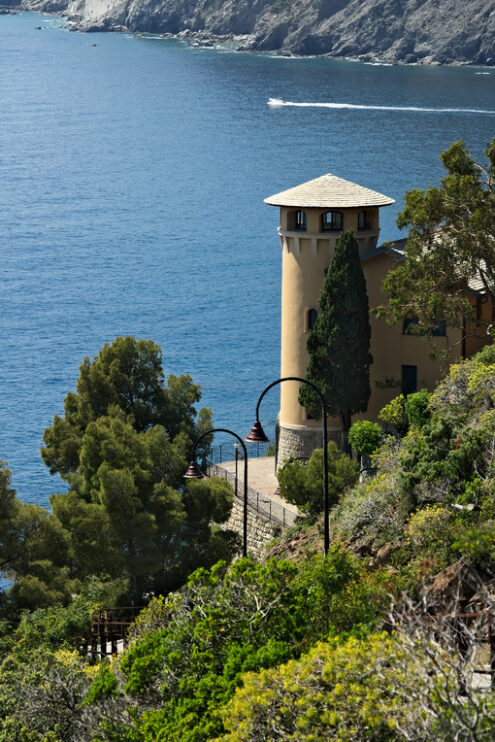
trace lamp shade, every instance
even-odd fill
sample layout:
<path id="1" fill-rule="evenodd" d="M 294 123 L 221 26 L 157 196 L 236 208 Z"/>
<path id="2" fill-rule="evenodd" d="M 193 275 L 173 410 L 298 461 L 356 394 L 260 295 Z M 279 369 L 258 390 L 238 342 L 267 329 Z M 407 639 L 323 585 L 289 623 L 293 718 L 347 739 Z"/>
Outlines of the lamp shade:
<path id="1" fill-rule="evenodd" d="M 183 476 L 183 478 L 203 478 L 205 474 L 203 474 L 194 460 L 192 460 L 189 465 L 187 470 Z"/>
<path id="2" fill-rule="evenodd" d="M 245 438 L 246 441 L 251 442 L 268 442 L 269 440 L 264 431 L 259 420 L 256 420 L 250 432 Z"/>

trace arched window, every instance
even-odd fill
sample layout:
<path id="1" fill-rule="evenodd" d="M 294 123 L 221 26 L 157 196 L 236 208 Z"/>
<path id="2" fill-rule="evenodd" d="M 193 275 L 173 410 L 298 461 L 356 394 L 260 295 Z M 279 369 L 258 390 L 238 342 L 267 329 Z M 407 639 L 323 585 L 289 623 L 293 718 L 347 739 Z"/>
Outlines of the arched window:
<path id="1" fill-rule="evenodd" d="M 337 211 L 328 211 L 323 214 L 321 220 L 321 232 L 330 231 L 341 231 L 343 228 L 343 216 L 341 212 Z"/>
<path id="2" fill-rule="evenodd" d="M 367 216 L 366 211 L 362 210 L 358 212 L 358 230 L 364 230 L 369 229 L 369 225 L 367 222 Z"/>
<path id="3" fill-rule="evenodd" d="M 306 319 L 306 323 L 307 329 L 308 331 L 314 328 L 315 325 L 318 318 L 318 311 L 314 308 L 310 308 L 307 312 Z"/>
<path id="4" fill-rule="evenodd" d="M 306 231 L 307 226 L 307 217 L 305 212 L 301 210 L 297 210 L 294 215 L 294 222 L 293 226 L 294 230 Z"/>

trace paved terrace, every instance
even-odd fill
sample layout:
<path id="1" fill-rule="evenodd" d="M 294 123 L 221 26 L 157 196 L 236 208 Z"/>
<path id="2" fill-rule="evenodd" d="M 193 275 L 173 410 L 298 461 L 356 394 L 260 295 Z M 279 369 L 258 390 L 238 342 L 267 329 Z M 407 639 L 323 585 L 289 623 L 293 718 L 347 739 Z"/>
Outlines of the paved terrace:
<path id="1" fill-rule="evenodd" d="M 299 514 L 296 506 L 287 502 L 279 496 L 276 492 L 278 488 L 278 481 L 274 473 L 275 461 L 275 457 L 248 458 L 248 484 L 249 488 L 256 491 L 277 505 L 283 507 L 295 515 Z M 219 465 L 235 476 L 235 461 L 226 461 Z M 243 483 L 244 465 L 243 460 L 238 460 L 238 476 L 239 486 L 242 487 Z"/>

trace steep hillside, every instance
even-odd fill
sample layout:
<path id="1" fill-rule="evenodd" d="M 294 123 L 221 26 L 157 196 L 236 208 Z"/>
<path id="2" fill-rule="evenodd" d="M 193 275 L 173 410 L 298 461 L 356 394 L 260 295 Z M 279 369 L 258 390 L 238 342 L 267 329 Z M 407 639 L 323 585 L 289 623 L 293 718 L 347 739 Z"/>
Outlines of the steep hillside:
<path id="1" fill-rule="evenodd" d="M 125 30 L 188 36 L 205 40 L 230 39 L 236 47 L 256 51 L 274 51 L 287 54 L 332 56 L 393 63 L 425 63 L 495 65 L 495 0 L 398 0 L 229 0 L 109 0 L 22 0 L 26 9 L 62 12 L 82 31 Z"/>

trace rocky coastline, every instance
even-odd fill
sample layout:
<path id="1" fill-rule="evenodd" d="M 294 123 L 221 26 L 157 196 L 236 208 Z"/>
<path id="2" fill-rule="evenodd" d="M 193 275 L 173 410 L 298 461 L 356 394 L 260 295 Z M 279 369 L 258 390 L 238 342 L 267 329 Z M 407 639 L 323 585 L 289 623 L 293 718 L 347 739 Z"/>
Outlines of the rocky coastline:
<path id="1" fill-rule="evenodd" d="M 157 34 L 165 38 L 174 37 L 205 46 L 227 43 L 237 50 L 275 53 L 289 55 L 335 57 L 377 63 L 400 64 L 437 64 L 495 66 L 495 0 L 436 0 L 195 0 L 53 0 L 21 0 L 19 7 L 25 10 L 60 14 L 68 20 L 72 29 L 85 32 L 116 31 Z"/>

